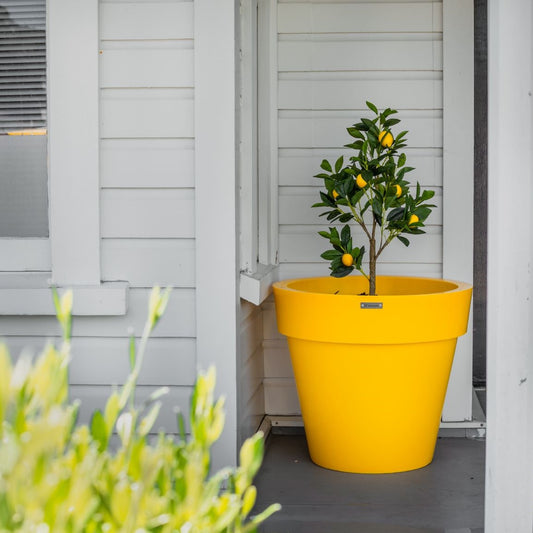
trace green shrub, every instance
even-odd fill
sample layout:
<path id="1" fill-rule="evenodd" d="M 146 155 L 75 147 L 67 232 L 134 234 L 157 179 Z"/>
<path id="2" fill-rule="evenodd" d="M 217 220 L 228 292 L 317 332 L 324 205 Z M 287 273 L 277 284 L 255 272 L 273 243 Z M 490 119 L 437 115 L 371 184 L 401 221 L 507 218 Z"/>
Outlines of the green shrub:
<path id="1" fill-rule="evenodd" d="M 67 292 L 61 299 L 55 294 L 57 316 L 63 331 L 63 343 L 59 350 L 49 344 L 35 362 L 21 357 L 14 366 L 5 346 L 0 345 L 0 531 L 77 533 L 82 532 L 189 532 L 255 532 L 256 526 L 280 507 L 275 504 L 256 517 L 248 517 L 255 503 L 256 489 L 251 483 L 262 461 L 263 441 L 260 433 L 247 440 L 240 449 L 240 466 L 209 475 L 210 447 L 219 436 L 224 426 L 223 400 L 213 400 L 215 377 L 213 368 L 198 377 L 192 396 L 190 412 L 190 437 L 186 437 L 182 418 L 178 416 L 180 437 L 160 433 L 153 443 L 148 438 L 160 408 L 159 398 L 166 390 L 160 389 L 140 407 L 135 404 L 135 389 L 148 337 L 164 311 L 169 294 L 156 288 L 150 297 L 149 316 L 137 351 L 133 337 L 130 343 L 131 372 L 124 386 L 110 394 L 103 412 L 95 411 L 90 425 L 76 425 L 78 403 L 68 403 L 68 371 L 72 294 Z M 118 435 L 118 444 L 110 446 L 113 433 Z"/>

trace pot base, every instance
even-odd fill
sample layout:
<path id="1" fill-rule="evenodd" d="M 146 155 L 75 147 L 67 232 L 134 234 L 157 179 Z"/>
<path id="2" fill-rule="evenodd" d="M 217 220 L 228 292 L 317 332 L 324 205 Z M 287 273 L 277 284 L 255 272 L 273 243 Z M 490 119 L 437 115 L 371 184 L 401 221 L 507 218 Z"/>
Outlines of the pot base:
<path id="1" fill-rule="evenodd" d="M 288 339 L 311 459 L 320 466 L 334 470 L 356 473 L 391 473 L 418 469 L 430 463 L 433 457 L 447 385 L 456 343 L 455 339 L 431 343 L 386 345 L 360 345 L 321 343 L 296 339 Z"/>

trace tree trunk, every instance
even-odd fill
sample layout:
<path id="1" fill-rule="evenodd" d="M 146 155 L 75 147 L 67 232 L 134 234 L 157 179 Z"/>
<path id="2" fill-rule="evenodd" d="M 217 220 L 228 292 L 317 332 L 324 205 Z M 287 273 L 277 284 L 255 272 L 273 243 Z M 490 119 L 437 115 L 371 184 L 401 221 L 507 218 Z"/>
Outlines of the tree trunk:
<path id="1" fill-rule="evenodd" d="M 369 295 L 376 295 L 376 244 L 375 239 L 370 239 L 369 264 Z"/>

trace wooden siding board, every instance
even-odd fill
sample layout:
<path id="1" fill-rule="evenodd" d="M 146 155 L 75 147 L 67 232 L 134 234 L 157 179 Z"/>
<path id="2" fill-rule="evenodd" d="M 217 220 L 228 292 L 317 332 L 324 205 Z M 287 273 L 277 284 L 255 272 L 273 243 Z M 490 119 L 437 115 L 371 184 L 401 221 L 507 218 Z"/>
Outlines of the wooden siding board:
<path id="1" fill-rule="evenodd" d="M 297 263 L 316 262 L 322 252 L 328 248 L 326 240 L 316 233 L 323 227 L 304 226 L 306 227 L 281 226 L 279 255 L 281 263 Z M 434 228 L 428 227 L 426 236 L 413 236 L 409 249 L 395 239 L 383 252 L 379 262 L 414 263 L 442 262 L 442 237 L 441 228 Z M 352 233 L 355 242 L 362 242 L 366 240 L 361 230 L 355 228 Z"/>
<path id="2" fill-rule="evenodd" d="M 280 79 L 279 84 L 279 109 L 342 109 L 363 108 L 367 99 L 381 106 L 385 105 L 397 109 L 431 109 L 442 108 L 442 81 L 438 80 L 413 79 L 403 80 L 392 79 L 362 80 L 347 80 L 343 79 L 331 80 L 301 79 Z"/>
<path id="3" fill-rule="evenodd" d="M 169 393 L 161 398 L 162 407 L 161 411 L 153 428 L 154 433 L 160 430 L 164 430 L 169 433 L 178 434 L 176 414 L 176 408 L 183 413 L 187 413 L 189 405 L 192 387 L 170 387 Z M 84 424 L 90 423 L 92 413 L 97 409 L 103 410 L 107 399 L 113 390 L 112 386 L 100 385 L 102 386 L 88 385 L 75 385 L 70 387 L 70 400 L 78 400 L 81 402 L 79 411 L 78 422 Z M 139 386 L 136 392 L 136 400 L 138 405 L 148 398 L 159 387 Z"/>
<path id="4" fill-rule="evenodd" d="M 100 88 L 160 88 L 177 87 L 190 88 L 194 86 L 194 73 L 193 69 L 194 53 L 192 49 L 181 49 L 157 48 L 153 46 L 147 46 L 143 49 L 134 48 L 112 49 L 102 48 L 100 55 Z"/>
<path id="5" fill-rule="evenodd" d="M 193 93 L 191 89 L 102 89 L 100 103 L 101 138 L 194 138 L 194 106 Z"/>
<path id="6" fill-rule="evenodd" d="M 149 39 L 191 39 L 193 35 L 193 25 L 194 7 L 192 2 L 113 2 L 103 1 L 100 6 L 100 37 L 104 40 Z"/>
<path id="7" fill-rule="evenodd" d="M 303 225 L 307 224 L 312 225 L 321 224 L 328 225 L 327 221 L 319 215 L 329 210 L 325 208 L 311 208 L 312 205 L 321 201 L 318 191 L 324 191 L 323 187 L 280 187 L 279 204 L 279 223 L 282 225 Z M 436 225 L 442 225 L 442 188 L 434 189 L 435 195 L 431 201 L 437 206 L 427 220 L 427 224 Z M 415 186 L 411 192 L 415 194 Z"/>
<path id="8" fill-rule="evenodd" d="M 418 40 L 407 40 L 403 39 L 394 40 L 368 40 L 354 39 L 325 41 L 280 40 L 278 45 L 279 67 L 279 72 L 299 71 L 442 71 L 442 41 L 430 39 Z"/>
<path id="9" fill-rule="evenodd" d="M 281 187 L 288 186 L 316 186 L 320 181 L 313 176 L 320 172 L 320 164 L 323 159 L 335 160 L 342 154 L 346 162 L 355 153 L 351 150 L 340 148 L 333 149 L 313 149 L 309 148 L 295 149 L 280 149 L 279 166 L 279 183 Z M 438 149 L 416 149 L 406 148 L 405 151 L 409 165 L 416 169 L 409 176 L 410 181 L 415 184 L 418 180 L 423 187 L 438 187 L 442 185 L 442 151 Z M 345 144 L 350 142 L 350 138 L 346 132 Z"/>
<path id="10" fill-rule="evenodd" d="M 195 241 L 191 239 L 102 239 L 102 275 L 104 281 L 127 279 L 131 287 L 150 287 L 154 285 L 180 287 L 195 287 Z"/>
<path id="11" fill-rule="evenodd" d="M 103 139 L 101 143 L 100 155 L 101 159 L 101 185 L 105 188 L 194 188 L 194 147 L 191 139 Z"/>
<path id="12" fill-rule="evenodd" d="M 104 189 L 101 194 L 102 222 L 102 238 L 193 238 L 195 234 L 194 222 L 195 202 L 194 189 Z"/>
<path id="13" fill-rule="evenodd" d="M 314 33 L 347 32 L 395 32 L 399 31 L 412 32 L 442 31 L 442 27 L 435 26 L 438 22 L 434 15 L 432 2 L 419 2 L 395 4 L 377 2 L 355 3 L 302 3 L 280 3 L 278 7 L 278 29 L 280 33 Z"/>
<path id="14" fill-rule="evenodd" d="M 123 384 L 129 373 L 129 338 L 107 338 L 104 344 L 98 337 L 75 337 L 72 341 L 72 357 L 69 369 L 69 383 L 73 385 L 104 385 Z M 192 386 L 196 378 L 195 339 L 154 338 L 149 341 L 144 363 L 138 379 L 139 385 L 163 386 Z M 23 353 L 36 357 L 43 349 L 48 342 L 60 347 L 61 339 L 57 337 L 47 337 L 43 336 L 31 337 L 12 336 L 5 339 L 13 360 Z"/>
<path id="15" fill-rule="evenodd" d="M 279 148 L 316 148 L 320 147 L 329 148 L 346 144 L 346 128 L 352 125 L 358 119 L 360 114 L 349 112 L 344 113 L 344 117 L 336 115 L 334 111 L 302 111 L 298 112 L 280 112 L 279 125 Z M 428 112 L 424 113 L 404 112 L 401 117 L 403 129 L 409 130 L 407 141 L 411 147 L 425 147 L 429 148 L 442 147 L 442 119 L 437 112 Z"/>

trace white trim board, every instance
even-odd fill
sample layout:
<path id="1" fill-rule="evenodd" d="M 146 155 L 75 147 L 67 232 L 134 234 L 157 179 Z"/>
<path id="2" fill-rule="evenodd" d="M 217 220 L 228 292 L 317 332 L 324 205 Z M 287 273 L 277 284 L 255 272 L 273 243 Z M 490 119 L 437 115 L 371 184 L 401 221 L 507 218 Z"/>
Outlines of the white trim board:
<path id="1" fill-rule="evenodd" d="M 233 0 L 200 0 L 195 3 L 194 23 L 195 83 L 194 114 L 195 118 L 195 162 L 196 184 L 195 192 L 196 282 L 196 315 L 197 361 L 199 368 L 204 370 L 213 363 L 217 370 L 217 396 L 224 393 L 226 418 L 224 430 L 214 449 L 214 469 L 227 465 L 235 465 L 237 458 L 237 363 L 239 316 L 238 286 L 239 266 L 238 258 L 237 195 L 236 119 L 235 115 L 237 90 L 235 76 L 236 62 L 235 41 L 238 7 Z"/>

